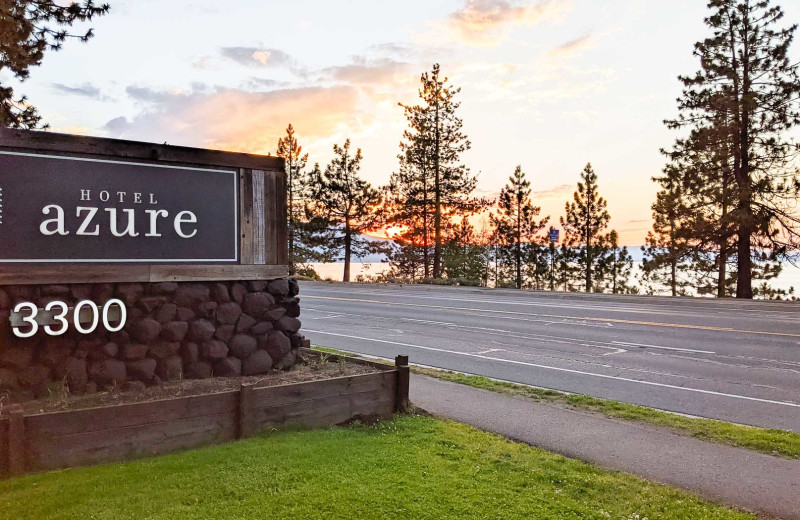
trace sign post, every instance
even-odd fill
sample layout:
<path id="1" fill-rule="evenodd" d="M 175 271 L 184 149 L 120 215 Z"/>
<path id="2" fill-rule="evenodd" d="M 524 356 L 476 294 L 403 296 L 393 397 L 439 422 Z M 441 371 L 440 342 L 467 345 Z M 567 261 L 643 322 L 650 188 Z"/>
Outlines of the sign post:
<path id="1" fill-rule="evenodd" d="M 559 230 L 551 226 L 549 230 L 549 242 L 551 258 L 550 285 L 550 290 L 553 291 L 555 290 L 555 245 L 559 240 Z"/>

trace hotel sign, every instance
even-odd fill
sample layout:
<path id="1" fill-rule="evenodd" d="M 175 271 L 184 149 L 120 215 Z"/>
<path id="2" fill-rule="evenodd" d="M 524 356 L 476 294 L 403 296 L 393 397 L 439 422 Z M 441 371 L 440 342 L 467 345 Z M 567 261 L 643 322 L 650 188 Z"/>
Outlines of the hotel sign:
<path id="1" fill-rule="evenodd" d="M 152 163 L 0 151 L 0 263 L 149 263 L 235 264 L 239 262 L 238 175 L 236 168 L 194 167 Z"/>

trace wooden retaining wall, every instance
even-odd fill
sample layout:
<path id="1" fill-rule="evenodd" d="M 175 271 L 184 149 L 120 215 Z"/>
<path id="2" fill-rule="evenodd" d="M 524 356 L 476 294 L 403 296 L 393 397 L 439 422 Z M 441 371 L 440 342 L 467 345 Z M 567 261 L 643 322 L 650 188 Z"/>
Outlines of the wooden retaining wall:
<path id="1" fill-rule="evenodd" d="M 130 404 L 24 416 L 20 408 L 13 409 L 6 418 L 0 419 L 0 478 L 50 470 L 146 457 L 205 445 L 222 443 L 251 436 L 261 431 L 286 425 L 323 426 L 338 424 L 359 416 L 386 416 L 406 408 L 408 397 L 408 357 L 398 356 L 395 367 L 347 358 L 351 362 L 371 365 L 380 370 L 375 373 L 261 388 L 243 384 L 240 390 Z"/>

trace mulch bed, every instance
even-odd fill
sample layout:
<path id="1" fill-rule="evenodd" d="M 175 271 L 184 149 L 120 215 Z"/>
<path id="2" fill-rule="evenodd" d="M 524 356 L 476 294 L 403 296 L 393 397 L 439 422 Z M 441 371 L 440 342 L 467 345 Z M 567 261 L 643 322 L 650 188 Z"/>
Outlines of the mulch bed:
<path id="1" fill-rule="evenodd" d="M 65 387 L 59 389 L 46 398 L 20 403 L 26 415 L 134 403 L 236 390 L 243 384 L 254 384 L 258 387 L 265 387 L 312 381 L 324 379 L 373 373 L 379 370 L 369 366 L 337 361 L 329 361 L 314 357 L 308 357 L 287 371 L 276 370 L 264 375 L 235 377 L 220 377 L 166 382 L 137 391 L 124 392 L 117 389 L 81 395 L 71 395 Z M 8 411 L 8 404 L 0 401 L 0 418 Z"/>

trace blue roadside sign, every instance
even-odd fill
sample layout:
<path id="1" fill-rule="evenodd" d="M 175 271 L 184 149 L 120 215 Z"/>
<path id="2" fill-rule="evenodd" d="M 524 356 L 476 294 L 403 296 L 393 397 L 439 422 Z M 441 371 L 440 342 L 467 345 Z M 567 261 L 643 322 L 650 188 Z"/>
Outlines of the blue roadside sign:
<path id="1" fill-rule="evenodd" d="M 549 239 L 550 243 L 557 243 L 559 240 L 559 230 L 552 227 L 549 231 Z"/>

